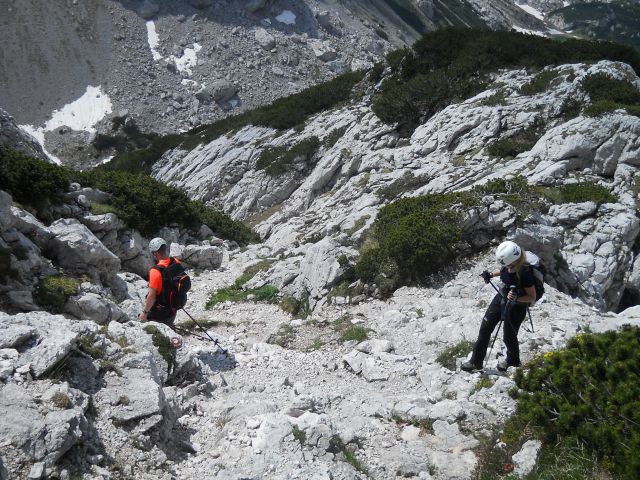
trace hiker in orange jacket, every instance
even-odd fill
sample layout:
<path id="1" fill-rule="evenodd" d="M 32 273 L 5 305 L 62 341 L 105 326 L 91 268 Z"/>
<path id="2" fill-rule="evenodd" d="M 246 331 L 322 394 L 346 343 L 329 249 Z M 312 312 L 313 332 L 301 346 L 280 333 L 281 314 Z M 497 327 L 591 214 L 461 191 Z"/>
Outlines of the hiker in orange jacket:
<path id="1" fill-rule="evenodd" d="M 168 254 L 166 241 L 161 238 L 157 237 L 150 240 L 149 247 L 156 265 L 149 270 L 149 289 L 146 298 L 144 309 L 138 319 L 143 322 L 148 320 L 152 320 L 167 324 L 172 325 L 175 318 L 176 312 L 171 310 L 167 305 L 163 305 L 158 301 L 162 298 L 163 282 L 162 273 L 157 267 L 166 267 L 170 264 L 172 259 Z M 177 259 L 173 259 L 175 262 L 180 263 Z"/>

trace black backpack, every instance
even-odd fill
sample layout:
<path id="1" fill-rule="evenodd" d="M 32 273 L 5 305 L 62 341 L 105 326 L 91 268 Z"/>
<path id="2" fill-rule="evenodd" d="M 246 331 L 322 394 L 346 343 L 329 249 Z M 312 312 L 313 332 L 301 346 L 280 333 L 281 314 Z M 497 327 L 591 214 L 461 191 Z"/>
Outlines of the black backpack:
<path id="1" fill-rule="evenodd" d="M 534 285 L 536 293 L 536 302 L 541 299 L 545 292 L 544 282 L 544 278 L 547 272 L 545 267 L 540 260 L 538 256 L 530 252 L 526 252 L 527 256 L 528 263 L 523 268 L 530 268 L 534 279 Z M 532 307 L 535 303 L 531 305 Z"/>
<path id="2" fill-rule="evenodd" d="M 178 263 L 173 257 L 170 257 L 169 265 L 165 266 L 156 265 L 155 268 L 162 273 L 162 291 L 157 303 L 162 307 L 169 308 L 173 315 L 187 303 L 187 294 L 191 287 L 191 281 L 182 264 Z"/>

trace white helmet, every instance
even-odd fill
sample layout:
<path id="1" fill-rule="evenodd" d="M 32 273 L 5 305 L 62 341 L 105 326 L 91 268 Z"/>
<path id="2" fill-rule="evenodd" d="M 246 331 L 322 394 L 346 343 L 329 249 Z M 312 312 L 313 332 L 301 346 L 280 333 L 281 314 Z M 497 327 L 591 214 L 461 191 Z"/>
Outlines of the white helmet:
<path id="1" fill-rule="evenodd" d="M 522 252 L 521 248 L 514 242 L 510 241 L 505 241 L 500 244 L 496 250 L 496 259 L 500 265 L 505 266 L 509 265 L 513 263 L 518 260 L 521 256 Z"/>
<path id="2" fill-rule="evenodd" d="M 166 245 L 166 241 L 162 238 L 158 237 L 152 239 L 149 243 L 149 249 L 151 252 L 155 252 L 159 250 L 161 247 Z"/>

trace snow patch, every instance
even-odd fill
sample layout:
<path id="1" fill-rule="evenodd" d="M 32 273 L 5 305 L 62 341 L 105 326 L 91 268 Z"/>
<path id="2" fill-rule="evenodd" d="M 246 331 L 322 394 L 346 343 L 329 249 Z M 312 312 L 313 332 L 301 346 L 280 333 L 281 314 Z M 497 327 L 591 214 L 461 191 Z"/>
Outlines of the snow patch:
<path id="1" fill-rule="evenodd" d="M 199 43 L 194 43 L 192 48 L 186 48 L 180 58 L 173 56 L 171 58 L 175 63 L 178 70 L 192 76 L 192 68 L 196 66 L 197 62 L 197 53 L 203 48 Z"/>
<path id="2" fill-rule="evenodd" d="M 278 22 L 283 23 L 289 25 L 294 25 L 296 22 L 296 16 L 294 13 L 289 10 L 284 10 L 281 14 L 276 17 L 275 17 Z"/>
<path id="3" fill-rule="evenodd" d="M 545 37 L 547 36 L 545 32 L 532 30 L 521 28 L 516 26 L 512 26 L 513 29 L 518 32 L 528 34 L 540 36 Z"/>
<path id="4" fill-rule="evenodd" d="M 154 61 L 160 60 L 164 57 L 156 50 L 160 43 L 159 37 L 156 31 L 155 27 L 155 23 L 152 21 L 147 21 L 146 24 L 147 34 L 147 38 L 148 42 L 152 55 Z"/>
<path id="5" fill-rule="evenodd" d="M 91 133 L 97 132 L 94 126 L 108 114 L 112 112 L 112 104 L 110 99 L 107 95 L 103 93 L 101 87 L 87 86 L 86 92 L 78 99 L 62 107 L 61 109 L 53 111 L 51 119 L 47 121 L 43 127 L 35 127 L 31 125 L 19 125 L 20 128 L 35 138 L 42 147 L 44 151 L 51 160 L 58 164 L 62 164 L 61 160 L 47 151 L 45 147 L 45 132 L 54 130 L 65 125 L 75 131 L 85 131 Z"/>
<path id="6" fill-rule="evenodd" d="M 52 131 L 62 126 L 67 126 L 76 131 L 86 131 L 90 133 L 95 133 L 94 125 L 104 118 L 108 114 L 112 112 L 112 104 L 110 98 L 102 92 L 101 87 L 88 86 L 84 95 L 75 101 L 53 112 L 52 117 L 44 126 L 44 131 Z"/>
<path id="7" fill-rule="evenodd" d="M 523 4 L 516 4 L 517 6 L 529 14 L 540 20 L 544 20 L 544 13 L 534 8 L 529 5 Z"/>

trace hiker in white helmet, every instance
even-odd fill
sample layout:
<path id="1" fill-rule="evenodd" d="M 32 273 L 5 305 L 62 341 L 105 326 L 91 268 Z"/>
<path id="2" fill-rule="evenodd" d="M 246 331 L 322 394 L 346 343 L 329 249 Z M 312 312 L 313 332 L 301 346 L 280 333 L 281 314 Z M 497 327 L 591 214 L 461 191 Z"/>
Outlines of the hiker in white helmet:
<path id="1" fill-rule="evenodd" d="M 504 286 L 501 292 L 496 294 L 485 313 L 471 358 L 460 366 L 463 371 L 478 371 L 483 369 L 483 363 L 492 333 L 501 320 L 504 321 L 503 338 L 507 351 L 506 361 L 498 363 L 498 369 L 504 371 L 510 366 L 520 366 L 519 347 L 517 335 L 519 329 L 526 316 L 527 306 L 536 302 L 536 292 L 534 284 L 534 279 L 531 269 L 522 269 L 528 259 L 525 252 L 517 243 L 510 241 L 500 243 L 496 251 L 496 259 L 501 268 L 492 272 L 484 271 L 481 275 L 488 284 L 492 277 L 499 277 Z"/>

